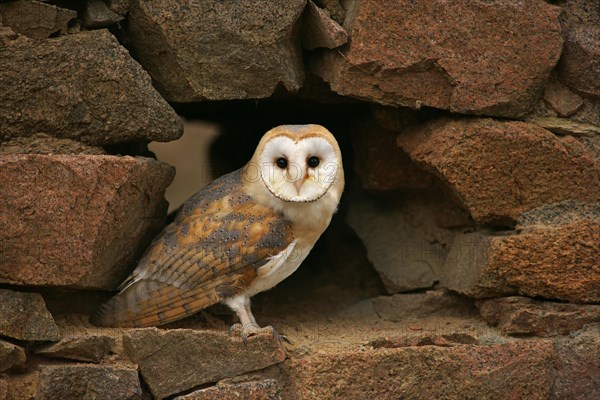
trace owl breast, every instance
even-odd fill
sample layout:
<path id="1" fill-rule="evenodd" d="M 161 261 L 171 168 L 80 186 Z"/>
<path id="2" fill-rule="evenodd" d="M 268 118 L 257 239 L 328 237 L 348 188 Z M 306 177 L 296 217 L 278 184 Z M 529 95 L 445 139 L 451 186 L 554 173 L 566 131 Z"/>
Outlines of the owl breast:
<path id="1" fill-rule="evenodd" d="M 294 240 L 287 248 L 276 255 L 266 264 L 258 268 L 256 277 L 248 289 L 247 294 L 251 297 L 258 293 L 268 290 L 272 288 L 292 274 L 300 265 L 313 247 L 300 244 Z"/>

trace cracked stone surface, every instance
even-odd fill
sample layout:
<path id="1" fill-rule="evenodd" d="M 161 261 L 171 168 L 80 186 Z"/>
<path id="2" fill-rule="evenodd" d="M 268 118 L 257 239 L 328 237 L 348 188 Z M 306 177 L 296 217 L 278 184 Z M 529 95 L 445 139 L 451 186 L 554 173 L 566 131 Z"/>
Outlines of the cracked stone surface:
<path id="1" fill-rule="evenodd" d="M 0 101 L 0 140 L 42 133 L 57 137 L 75 139 L 91 145 L 102 145 L 139 140 L 167 141 L 176 139 L 184 132 L 180 118 L 153 87 L 149 76 L 121 45 L 113 35 L 106 30 L 87 31 L 76 34 L 41 40 L 34 40 L 18 34 L 4 26 L 0 31 Z"/>
<path id="2" fill-rule="evenodd" d="M 560 9 L 543 1 L 522 2 L 515 0 L 488 1 L 416 2 L 408 0 L 347 1 L 347 15 L 343 25 L 351 38 L 351 43 L 340 51 L 330 51 L 313 63 L 313 70 L 331 85 L 332 89 L 337 93 L 387 105 L 418 108 L 422 105 L 463 113 L 514 118 L 523 116 L 532 110 L 542 91 L 549 74 L 559 59 L 562 46 L 561 28 L 558 18 Z"/>
<path id="3" fill-rule="evenodd" d="M 284 347 L 276 335 L 264 334 L 250 337 L 245 344 L 240 339 L 229 338 L 223 333 L 212 331 L 202 331 L 186 329 L 169 330 L 167 331 L 154 328 L 131 330 L 123 337 L 125 349 L 132 361 L 139 365 L 141 375 L 155 397 L 161 399 L 198 386 L 225 378 L 260 369 L 282 362 L 286 356 Z M 182 371 L 182 364 L 187 367 Z"/>
<path id="4" fill-rule="evenodd" d="M 304 76 L 299 39 L 297 38 L 300 18 L 307 0 L 275 2 L 269 0 L 211 1 L 173 0 L 135 0 L 130 3 L 126 35 L 128 44 L 140 62 L 153 78 L 160 93 L 168 100 L 174 102 L 188 102 L 206 100 L 251 99 L 270 97 L 279 85 L 294 93 L 301 87 Z"/>
<path id="5" fill-rule="evenodd" d="M 492 325 L 498 327 L 503 333 L 514 335 L 528 335 L 545 336 L 565 335 L 578 330 L 591 323 L 600 323 L 600 305 L 586 305 L 543 301 L 522 297 L 515 296 L 492 299 L 486 299 L 476 302 L 482 318 Z"/>
<path id="6" fill-rule="evenodd" d="M 475 298 L 521 295 L 566 301 L 574 303 L 600 303 L 600 213 L 600 203 L 588 204 L 571 201 L 539 207 L 522 215 L 514 231 L 498 232 L 476 232 L 457 235 L 440 272 L 440 285 Z"/>

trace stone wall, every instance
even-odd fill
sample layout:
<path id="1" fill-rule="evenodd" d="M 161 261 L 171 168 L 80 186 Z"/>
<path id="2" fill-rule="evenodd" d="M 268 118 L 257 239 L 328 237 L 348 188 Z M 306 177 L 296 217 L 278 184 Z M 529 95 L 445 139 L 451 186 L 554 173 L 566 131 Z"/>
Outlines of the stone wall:
<path id="1" fill-rule="evenodd" d="M 0 399 L 180 399 L 479 398 L 600 399 L 600 97 L 600 3 L 594 0 L 520 1 L 299 0 L 287 1 L 156 0 L 0 1 Z M 139 329 L 94 328 L 87 319 L 91 311 L 110 296 L 135 265 L 139 255 L 166 223 L 165 190 L 174 177 L 174 168 L 153 158 L 146 146 L 150 141 L 174 141 L 184 133 L 180 115 L 214 121 L 222 126 L 223 135 L 213 147 L 213 171 L 226 172 L 247 160 L 262 133 L 280 123 L 323 123 L 339 139 L 349 180 L 340 211 L 312 254 L 297 273 L 270 292 L 255 297 L 255 314 L 262 325 L 272 324 L 292 342 L 286 344 L 273 335 L 257 335 L 244 343 L 227 334 L 232 314 L 217 306 L 166 327 Z"/>

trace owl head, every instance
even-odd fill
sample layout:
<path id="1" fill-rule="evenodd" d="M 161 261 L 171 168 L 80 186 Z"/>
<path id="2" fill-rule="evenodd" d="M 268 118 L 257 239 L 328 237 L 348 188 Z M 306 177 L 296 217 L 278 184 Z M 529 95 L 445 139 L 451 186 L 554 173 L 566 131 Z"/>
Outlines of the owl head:
<path id="1" fill-rule="evenodd" d="M 247 169 L 254 171 L 256 177 L 266 188 L 271 194 L 281 201 L 295 203 L 308 203 L 317 201 L 321 198 L 333 187 L 337 188 L 340 196 L 343 185 L 343 169 L 340 149 L 333 135 L 326 129 L 319 125 L 281 125 L 267 132 L 261 140 Z"/>

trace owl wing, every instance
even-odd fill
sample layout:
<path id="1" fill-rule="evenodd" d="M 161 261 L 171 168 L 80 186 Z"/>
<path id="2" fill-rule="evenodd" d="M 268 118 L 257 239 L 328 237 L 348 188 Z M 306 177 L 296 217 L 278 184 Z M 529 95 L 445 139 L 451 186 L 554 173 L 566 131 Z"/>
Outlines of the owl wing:
<path id="1" fill-rule="evenodd" d="M 165 324 L 193 314 L 220 301 L 244 292 L 256 277 L 258 268 L 268 263 L 273 257 L 287 249 L 293 241 L 291 224 L 273 210 L 255 203 L 252 198 L 244 194 L 230 177 L 226 176 L 188 200 L 173 223 L 166 227 L 150 246 L 129 279 L 124 282 L 120 293 L 98 309 L 90 321 L 99 326 L 141 327 Z"/>

